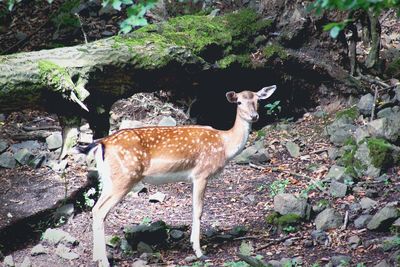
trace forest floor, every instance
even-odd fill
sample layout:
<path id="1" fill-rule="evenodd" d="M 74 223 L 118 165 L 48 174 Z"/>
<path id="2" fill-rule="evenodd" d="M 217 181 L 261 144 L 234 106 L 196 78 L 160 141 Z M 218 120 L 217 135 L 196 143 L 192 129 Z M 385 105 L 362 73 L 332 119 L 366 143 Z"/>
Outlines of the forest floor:
<path id="1" fill-rule="evenodd" d="M 325 264 L 335 255 L 351 255 L 353 266 L 363 262 L 367 266 L 373 266 L 383 259 L 389 258 L 389 252 L 384 252 L 374 240 L 381 237 L 390 236 L 389 232 L 384 233 L 367 231 L 366 229 L 356 229 L 350 220 L 345 228 L 329 230 L 329 243 L 323 245 L 312 242 L 311 233 L 315 228 L 312 220 L 314 216 L 287 232 L 280 230 L 266 222 L 265 217 L 273 211 L 273 196 L 276 191 L 292 193 L 297 195 L 306 194 L 311 205 L 317 205 L 322 199 L 344 215 L 351 204 L 356 203 L 364 196 L 365 192 L 352 193 L 343 198 L 333 198 L 326 189 L 314 189 L 312 184 L 323 179 L 333 162 L 328 156 L 328 150 L 331 145 L 323 130 L 329 121 L 328 117 L 319 117 L 312 113 L 306 113 L 302 118 L 294 122 L 285 121 L 266 127 L 264 144 L 271 156 L 270 161 L 263 165 L 240 165 L 233 163 L 228 164 L 219 178 L 210 181 L 206 194 L 204 212 L 201 229 L 203 233 L 215 229 L 225 233 L 237 226 L 244 226 L 249 232 L 243 237 L 223 242 L 208 239 L 203 235 L 201 243 L 209 258 L 204 262 L 212 266 L 222 266 L 239 260 L 237 256 L 242 242 L 247 242 L 253 249 L 254 255 L 262 255 L 265 260 L 301 257 L 304 266 L 310 266 L 315 263 Z M 160 253 L 160 260 L 152 266 L 160 266 L 193 265 L 184 259 L 193 254 L 189 240 L 191 220 L 191 185 L 182 183 L 157 186 L 148 186 L 148 192 L 128 195 L 114 208 L 106 220 L 106 235 L 124 238 L 123 228 L 146 221 L 164 220 L 168 225 L 185 229 L 185 238 L 181 241 L 165 247 L 157 248 Z M 3 200 L 0 217 L 7 218 L 6 209 L 12 207 L 23 212 L 23 207 L 29 210 L 37 208 L 35 197 L 52 203 L 63 198 L 64 192 L 59 190 L 52 193 L 53 184 L 62 183 L 64 178 L 69 192 L 75 190 L 86 183 L 87 168 L 83 162 L 75 162 L 71 156 L 65 173 L 61 175 L 46 167 L 42 167 L 36 170 L 26 167 L 18 167 L 14 169 L 0 169 L 0 194 Z M 78 259 L 69 261 L 60 258 L 50 249 L 47 254 L 30 257 L 31 249 L 40 242 L 40 238 L 45 229 L 40 226 L 36 226 L 37 233 L 25 239 L 11 255 L 18 264 L 28 255 L 33 266 L 91 266 L 92 242 L 91 217 L 90 209 L 74 202 L 76 214 L 64 224 L 59 227 L 79 240 L 79 244 L 71 249 L 79 255 Z M 398 175 L 400 168 L 388 170 L 390 183 L 371 183 L 377 193 L 374 199 L 380 208 L 390 201 L 398 200 L 400 195 Z M 1 129 L 4 137 L 4 133 L 12 133 L 18 125 L 25 124 L 39 116 L 52 117 L 51 115 L 36 112 L 12 113 Z M 116 266 L 131 266 L 138 256 L 123 254 L 119 248 L 108 248 L 113 255 Z M 301 155 L 295 159 L 290 156 L 285 146 L 287 141 L 294 141 L 301 146 Z M 159 191 L 166 195 L 165 201 L 154 203 L 149 202 L 149 195 Z M 353 250 L 347 243 L 350 236 L 359 236 L 362 243 Z M 29 185 L 35 184 L 39 179 L 42 187 L 31 200 Z M 257 133 L 253 132 L 250 143 L 256 139 Z M 368 177 L 364 182 L 369 183 Z M 127 110 L 125 104 L 123 110 Z"/>

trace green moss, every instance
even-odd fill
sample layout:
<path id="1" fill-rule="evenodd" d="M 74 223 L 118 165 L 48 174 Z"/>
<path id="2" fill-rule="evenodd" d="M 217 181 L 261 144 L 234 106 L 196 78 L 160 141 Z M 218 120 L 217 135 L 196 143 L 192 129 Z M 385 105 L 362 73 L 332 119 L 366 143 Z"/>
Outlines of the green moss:
<path id="1" fill-rule="evenodd" d="M 400 58 L 396 58 L 396 59 L 389 63 L 389 64 L 386 71 L 386 75 L 390 76 L 388 77 L 392 77 L 399 78 L 400 76 Z"/>
<path id="2" fill-rule="evenodd" d="M 301 220 L 301 216 L 296 214 L 287 214 L 282 216 L 277 219 L 277 225 L 284 227 L 285 226 L 294 225 L 298 224 Z"/>
<path id="3" fill-rule="evenodd" d="M 212 18 L 208 16 L 190 15 L 173 18 L 164 23 L 148 25 L 138 30 L 127 36 L 118 36 L 114 37 L 114 47 L 119 48 L 122 46 L 127 46 L 137 64 L 143 67 L 159 66 L 163 66 L 169 62 L 172 58 L 170 55 L 172 49 L 187 48 L 197 57 L 203 58 L 206 51 L 210 49 L 214 55 L 212 58 L 224 57 L 220 64 L 226 67 L 234 62 L 249 65 L 250 61 L 248 54 L 240 55 L 229 55 L 239 50 L 241 53 L 250 51 L 252 47 L 251 43 L 256 35 L 271 25 L 272 21 L 261 20 L 258 14 L 254 11 L 250 9 L 244 9 L 236 13 L 231 13 L 224 16 Z M 137 52 L 142 49 L 147 49 L 144 53 Z"/>
<path id="4" fill-rule="evenodd" d="M 272 44 L 270 45 L 266 45 L 268 46 L 264 47 L 263 52 L 264 57 L 268 60 L 269 59 L 279 57 L 277 58 L 286 59 L 288 58 L 288 55 L 284 48 L 281 46 L 276 44 Z"/>
<path id="5" fill-rule="evenodd" d="M 385 139 L 377 138 L 368 138 L 366 141 L 370 156 L 372 161 L 371 163 L 377 168 L 384 168 L 388 166 L 392 161 L 391 150 L 392 152 L 391 144 L 386 141 Z"/>
<path id="6" fill-rule="evenodd" d="M 339 164 L 345 167 L 345 173 L 352 177 L 357 177 L 358 175 L 357 170 L 361 170 L 364 169 L 361 162 L 357 159 L 355 157 L 356 152 L 358 148 L 358 146 L 356 142 L 353 138 L 350 138 L 345 141 L 344 148 L 345 150 L 343 154 L 338 161 Z"/>
<path id="7" fill-rule="evenodd" d="M 227 68 L 236 63 L 242 66 L 252 67 L 251 66 L 251 62 L 249 54 L 237 55 L 232 54 L 225 57 L 217 62 L 220 68 L 224 69 Z"/>
<path id="8" fill-rule="evenodd" d="M 40 78 L 42 82 L 45 86 L 50 87 L 56 90 L 64 91 L 68 88 L 74 87 L 71 78 L 66 69 L 50 61 L 46 60 L 38 61 L 39 72 Z"/>
<path id="9" fill-rule="evenodd" d="M 277 223 L 277 221 L 279 217 L 279 213 L 275 212 L 272 212 L 266 216 L 265 219 L 266 223 L 272 225 L 276 225 Z"/>
<path id="10" fill-rule="evenodd" d="M 355 120 L 359 115 L 359 111 L 357 107 L 355 106 L 352 107 L 347 109 L 345 109 L 340 111 L 336 113 L 336 120 L 346 117 L 352 120 Z"/>

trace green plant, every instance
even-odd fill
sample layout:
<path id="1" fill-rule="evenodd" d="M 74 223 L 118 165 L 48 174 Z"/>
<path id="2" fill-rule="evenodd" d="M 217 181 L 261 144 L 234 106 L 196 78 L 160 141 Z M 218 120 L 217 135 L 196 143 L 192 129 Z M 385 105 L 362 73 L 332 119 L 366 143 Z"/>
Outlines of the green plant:
<path id="1" fill-rule="evenodd" d="M 142 220 L 141 224 L 148 225 L 150 225 L 152 222 L 151 218 L 147 217 L 144 217 Z"/>
<path id="2" fill-rule="evenodd" d="M 272 183 L 269 187 L 270 195 L 273 196 L 278 195 L 276 194 L 284 193 L 285 189 L 289 184 L 290 183 L 289 179 L 284 179 L 286 180 L 277 180 Z"/>
<path id="3" fill-rule="evenodd" d="M 94 206 L 95 202 L 96 201 L 92 198 L 94 197 L 96 193 L 96 189 L 92 187 L 87 191 L 83 193 L 84 200 L 84 204 L 86 207 L 90 207 L 90 208 Z"/>
<path id="4" fill-rule="evenodd" d="M 289 226 L 286 226 L 282 228 L 283 232 L 288 233 L 293 233 L 298 231 L 297 227 L 291 225 L 287 225 Z"/>
<path id="5" fill-rule="evenodd" d="M 319 189 L 325 189 L 325 186 L 323 182 L 321 181 L 316 181 L 311 183 L 310 183 L 307 187 L 300 192 L 300 197 L 304 198 L 308 198 L 308 194 L 312 191 L 318 188 Z"/>
<path id="6" fill-rule="evenodd" d="M 281 112 L 281 106 L 279 105 L 280 103 L 280 101 L 278 100 L 272 103 L 268 103 L 268 104 L 264 106 L 267 110 L 267 114 L 270 115 L 276 115 Z"/>
<path id="7" fill-rule="evenodd" d="M 370 156 L 372 160 L 371 164 L 378 168 L 384 167 L 384 168 L 391 164 L 391 160 L 392 162 L 392 157 L 390 152 L 392 151 L 392 145 L 384 139 L 378 138 L 369 138 L 366 140 L 369 151 Z"/>
<path id="8" fill-rule="evenodd" d="M 229 267 L 249 267 L 250 265 L 243 261 L 231 261 L 224 263 L 224 265 L 222 266 Z"/>
<path id="9" fill-rule="evenodd" d="M 74 14 L 74 10 L 80 5 L 80 0 L 68 0 L 62 4 L 56 13 L 56 14 L 52 15 L 51 21 L 52 21 L 56 28 L 56 32 L 58 32 L 60 28 L 76 28 L 80 26 L 80 23 L 78 17 Z"/>

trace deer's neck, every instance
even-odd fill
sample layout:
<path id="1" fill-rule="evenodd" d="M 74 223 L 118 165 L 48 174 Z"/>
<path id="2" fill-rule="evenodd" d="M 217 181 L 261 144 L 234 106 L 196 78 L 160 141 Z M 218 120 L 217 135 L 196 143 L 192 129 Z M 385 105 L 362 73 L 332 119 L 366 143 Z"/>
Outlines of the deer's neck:
<path id="1" fill-rule="evenodd" d="M 225 152 L 227 159 L 227 161 L 230 160 L 237 155 L 242 151 L 248 139 L 251 128 L 251 123 L 241 118 L 237 112 L 235 121 L 234 125 L 230 130 L 222 132 L 223 142 L 224 142 Z"/>

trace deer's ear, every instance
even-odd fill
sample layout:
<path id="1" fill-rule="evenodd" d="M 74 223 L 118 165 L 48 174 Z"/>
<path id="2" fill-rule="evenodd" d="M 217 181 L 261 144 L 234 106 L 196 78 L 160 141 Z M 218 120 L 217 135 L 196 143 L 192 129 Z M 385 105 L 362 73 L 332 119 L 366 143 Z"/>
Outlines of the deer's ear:
<path id="1" fill-rule="evenodd" d="M 237 95 L 234 91 L 230 91 L 226 93 L 226 97 L 229 102 L 232 103 L 237 103 Z"/>
<path id="2" fill-rule="evenodd" d="M 272 86 L 265 87 L 261 89 L 261 90 L 256 93 L 259 99 L 266 99 L 268 98 L 273 94 L 277 87 L 276 85 L 272 85 Z"/>

